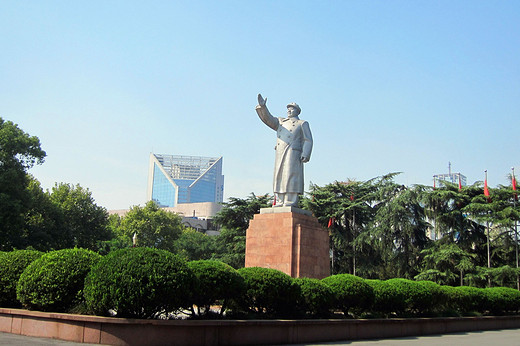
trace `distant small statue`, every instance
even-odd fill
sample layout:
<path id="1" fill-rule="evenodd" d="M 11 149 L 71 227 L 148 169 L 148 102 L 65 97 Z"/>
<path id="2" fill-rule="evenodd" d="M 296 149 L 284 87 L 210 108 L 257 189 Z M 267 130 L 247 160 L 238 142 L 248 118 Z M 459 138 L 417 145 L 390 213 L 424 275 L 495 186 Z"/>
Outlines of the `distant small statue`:
<path id="1" fill-rule="evenodd" d="M 258 94 L 258 104 L 256 107 L 256 111 L 261 120 L 268 126 L 277 132 L 277 142 L 275 148 L 276 153 L 275 160 L 273 184 L 273 189 L 275 196 L 275 207 L 286 206 L 298 206 L 298 196 L 304 192 L 304 178 L 303 163 L 309 162 L 312 151 L 313 141 L 308 121 L 300 120 L 298 116 L 301 112 L 300 107 L 295 103 L 289 103 L 287 106 L 287 118 L 280 117 L 276 118 L 271 115 L 266 105 L 267 99 Z"/>

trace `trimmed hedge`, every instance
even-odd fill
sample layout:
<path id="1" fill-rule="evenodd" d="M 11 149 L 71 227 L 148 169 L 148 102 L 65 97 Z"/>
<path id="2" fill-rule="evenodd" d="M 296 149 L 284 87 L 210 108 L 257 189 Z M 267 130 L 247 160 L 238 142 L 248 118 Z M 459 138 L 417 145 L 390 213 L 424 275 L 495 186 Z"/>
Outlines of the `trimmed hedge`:
<path id="1" fill-rule="evenodd" d="M 21 275 L 28 265 L 43 255 L 43 252 L 32 250 L 17 250 L 10 252 L 0 252 L 0 307 L 21 307 L 21 303 L 18 301 L 16 293 L 16 286 Z"/>
<path id="2" fill-rule="evenodd" d="M 486 310 L 490 311 L 491 313 L 498 314 L 509 312 L 518 312 L 520 308 L 520 291 L 512 288 L 504 287 L 494 287 L 482 289 L 486 298 L 484 306 L 485 306 Z"/>
<path id="3" fill-rule="evenodd" d="M 449 298 L 446 291 L 442 288 L 444 287 L 432 281 L 424 280 L 416 282 L 422 285 L 427 289 L 431 296 L 430 303 L 424 307 L 425 312 L 440 312 L 444 311 L 447 307 L 448 300 Z"/>
<path id="4" fill-rule="evenodd" d="M 459 286 L 455 287 L 449 286 L 443 286 L 443 290 L 447 292 L 448 300 L 447 306 L 458 311 L 458 312 L 462 314 L 466 314 L 474 312 L 485 312 L 486 309 L 485 302 L 487 298 L 484 289 L 474 287 L 466 286 Z"/>
<path id="5" fill-rule="evenodd" d="M 85 279 L 85 288 L 84 292 L 87 308 L 92 312 L 99 315 L 110 315 L 112 310 L 118 317 L 145 318 L 153 318 L 189 306 L 190 293 L 193 291 L 195 278 L 192 272 L 188 267 L 185 260 L 178 256 L 167 251 L 153 248 L 139 247 L 135 248 L 127 248 L 111 252 L 99 261 Z"/>
<path id="6" fill-rule="evenodd" d="M 66 312 L 83 302 L 82 292 L 84 287 L 84 281 L 85 277 L 92 267 L 102 256 L 90 250 L 76 248 L 74 249 L 66 249 L 54 251 L 45 254 L 31 263 L 24 271 L 21 275 L 17 285 L 17 297 L 24 307 L 44 311 Z"/>
<path id="7" fill-rule="evenodd" d="M 498 315 L 506 313 L 520 313 L 520 292 L 515 289 L 503 287 L 486 288 L 441 286 L 431 281 L 414 281 L 405 279 L 367 280 L 348 274 L 338 274 L 320 280 L 307 278 L 293 278 L 277 270 L 265 268 L 243 268 L 237 271 L 222 262 L 207 260 L 189 262 L 167 251 L 140 247 L 115 251 L 104 257 L 86 249 L 67 249 L 45 253 L 29 250 L 17 250 L 10 252 L 0 252 L 0 307 L 23 307 L 45 311 L 74 312 L 88 311 L 100 315 L 115 315 L 119 317 L 148 318 L 172 318 L 171 313 L 191 311 L 192 315 L 209 316 L 211 311 L 209 307 L 221 305 L 220 315 L 224 313 L 228 304 L 232 309 L 226 317 L 243 317 L 269 318 L 306 316 L 314 318 L 331 318 L 331 310 L 342 310 L 345 316 L 361 316 L 365 312 L 370 312 L 372 317 L 383 316 L 422 316 L 433 313 L 444 316 L 473 315 L 479 313 Z M 252 314 L 245 317 L 244 312 Z M 198 307 L 196 314 L 194 306 Z"/>
<path id="8" fill-rule="evenodd" d="M 239 309 L 256 314 L 264 314 L 268 317 L 284 317 L 296 314 L 295 307 L 300 297 L 300 289 L 290 276 L 280 271 L 273 269 L 257 267 L 240 268 L 238 272 L 244 279 L 246 290 L 243 296 L 237 298 L 235 301 Z"/>
<path id="9" fill-rule="evenodd" d="M 245 288 L 244 278 L 232 267 L 222 262 L 210 260 L 199 260 L 186 263 L 192 271 L 196 278 L 195 286 L 191 298 L 191 303 L 196 305 L 199 309 L 198 313 L 208 314 L 210 310 L 210 306 L 216 304 L 218 300 L 222 303 L 220 314 L 224 313 L 228 299 L 242 295 Z M 203 312 L 200 311 L 200 307 L 204 308 Z"/>
<path id="10" fill-rule="evenodd" d="M 306 278 L 297 278 L 293 281 L 300 287 L 301 293 L 300 299 L 297 305 L 302 314 L 308 314 L 312 317 L 328 317 L 333 306 L 334 296 L 332 289 L 318 279 Z"/>
<path id="11" fill-rule="evenodd" d="M 385 282 L 390 285 L 390 289 L 394 291 L 394 296 L 396 299 L 396 312 L 399 313 L 419 313 L 418 312 L 431 309 L 433 304 L 432 295 L 430 291 L 423 285 L 418 282 L 406 279 L 398 278 L 390 279 Z"/>
<path id="12" fill-rule="evenodd" d="M 349 312 L 358 313 L 362 311 L 368 311 L 374 300 L 374 293 L 372 287 L 366 283 L 364 279 L 350 274 L 336 274 L 320 280 L 325 284 L 331 288 L 334 295 L 333 307 L 342 310 L 346 316 Z"/>
<path id="13" fill-rule="evenodd" d="M 391 284 L 386 281 L 380 280 L 365 280 L 365 282 L 371 286 L 374 293 L 374 297 L 372 309 L 373 311 L 385 314 L 387 316 L 393 312 L 400 311 L 404 311 L 405 307 L 405 298 L 402 292 L 397 291 Z"/>

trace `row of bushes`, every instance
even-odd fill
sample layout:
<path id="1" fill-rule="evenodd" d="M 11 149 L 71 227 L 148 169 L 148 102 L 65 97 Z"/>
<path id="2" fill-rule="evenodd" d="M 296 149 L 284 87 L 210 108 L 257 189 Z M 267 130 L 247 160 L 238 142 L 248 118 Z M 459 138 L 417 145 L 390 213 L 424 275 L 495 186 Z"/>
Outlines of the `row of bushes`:
<path id="1" fill-rule="evenodd" d="M 68 249 L 44 253 L 27 250 L 0 253 L 0 307 L 23 307 L 42 311 L 77 312 L 135 318 L 169 318 L 177 316 L 181 313 L 197 317 L 221 315 L 226 311 L 228 317 L 249 317 L 262 318 L 285 317 L 332 317 L 334 312 L 343 312 L 344 316 L 366 317 L 463 315 L 473 313 L 485 313 L 498 314 L 517 312 L 520 308 L 520 291 L 503 287 L 485 288 L 442 286 L 429 281 L 413 281 L 404 279 L 376 280 L 367 280 L 348 274 L 333 275 L 321 280 L 305 278 L 294 279 L 278 270 L 255 267 L 236 270 L 226 264 L 215 261 L 197 261 L 187 262 L 178 256 L 166 251 L 149 248 L 128 248 L 112 252 L 105 256 L 83 249 Z"/>

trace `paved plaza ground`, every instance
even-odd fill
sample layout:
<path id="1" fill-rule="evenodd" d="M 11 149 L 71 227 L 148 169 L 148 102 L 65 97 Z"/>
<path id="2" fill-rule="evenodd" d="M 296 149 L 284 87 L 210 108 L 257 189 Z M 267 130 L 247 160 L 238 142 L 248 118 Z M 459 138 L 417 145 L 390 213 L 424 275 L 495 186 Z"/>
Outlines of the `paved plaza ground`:
<path id="1" fill-rule="evenodd" d="M 375 346 L 441 346 L 474 346 L 487 345 L 500 346 L 504 345 L 513 346 L 520 345 L 520 329 L 510 329 L 506 330 L 485 331 L 473 332 L 467 332 L 439 335 L 385 339 L 371 340 L 351 341 L 303 344 L 299 346 L 309 346 L 314 345 L 318 346 L 333 345 Z"/>
<path id="2" fill-rule="evenodd" d="M 318 346 L 333 345 L 376 346 L 395 346 L 400 345 L 436 346 L 440 345 L 447 346 L 467 346 L 490 345 L 498 346 L 501 345 L 520 345 L 520 329 L 503 330 L 474 332 L 468 332 L 440 335 L 387 339 L 354 341 L 346 341 L 322 343 L 300 344 L 300 346 L 309 346 L 314 345 Z M 56 345 L 65 346 L 94 345 L 92 344 L 84 344 L 45 338 L 36 338 L 0 332 L 0 345 L 29 346 L 46 346 Z"/>

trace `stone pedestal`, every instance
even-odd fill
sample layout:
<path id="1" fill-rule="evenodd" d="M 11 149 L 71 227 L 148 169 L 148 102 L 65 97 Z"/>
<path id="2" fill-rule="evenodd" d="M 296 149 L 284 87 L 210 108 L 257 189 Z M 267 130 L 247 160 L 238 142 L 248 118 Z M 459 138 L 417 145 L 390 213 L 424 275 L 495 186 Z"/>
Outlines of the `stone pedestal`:
<path id="1" fill-rule="evenodd" d="M 263 208 L 250 222 L 246 235 L 246 248 L 245 267 L 265 267 L 279 270 L 293 277 L 305 277 L 321 279 L 330 275 L 329 248 L 329 234 L 308 211 L 292 207 L 278 207 L 274 208 Z"/>

